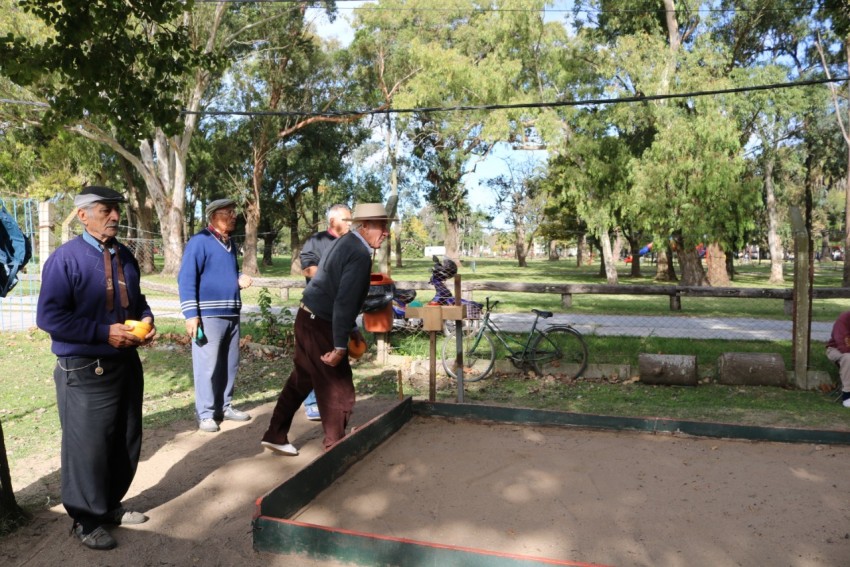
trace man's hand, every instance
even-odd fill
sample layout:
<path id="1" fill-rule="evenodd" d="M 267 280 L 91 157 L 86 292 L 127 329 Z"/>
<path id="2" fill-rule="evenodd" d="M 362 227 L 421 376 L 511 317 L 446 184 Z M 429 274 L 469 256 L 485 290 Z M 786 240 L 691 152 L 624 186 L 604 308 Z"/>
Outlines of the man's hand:
<path id="1" fill-rule="evenodd" d="M 151 325 L 151 329 L 149 333 L 145 337 L 142 341 L 142 346 L 150 343 L 156 335 L 157 331 L 153 321 L 152 317 L 145 317 L 141 321 Z"/>
<path id="2" fill-rule="evenodd" d="M 186 330 L 188 335 L 191 340 L 195 339 L 197 335 L 198 328 L 200 324 L 200 319 L 201 318 L 197 317 L 186 319 L 185 324 Z"/>
<path id="3" fill-rule="evenodd" d="M 313 278 L 317 272 L 318 268 L 317 266 L 309 266 L 309 267 L 302 269 L 302 275 L 309 278 Z"/>
<path id="4" fill-rule="evenodd" d="M 321 361 L 327 365 L 332 367 L 336 367 L 341 361 L 347 357 L 347 349 L 340 349 L 336 348 L 333 350 L 328 352 L 321 356 Z"/>
<path id="5" fill-rule="evenodd" d="M 240 289 L 245 289 L 251 286 L 253 282 L 252 278 L 249 276 L 244 274 L 238 277 L 238 284 Z"/>
<path id="6" fill-rule="evenodd" d="M 108 343 L 115 348 L 123 348 L 135 346 L 142 344 L 142 339 L 130 333 L 131 327 L 122 323 L 115 323 L 109 326 L 109 332 Z"/>

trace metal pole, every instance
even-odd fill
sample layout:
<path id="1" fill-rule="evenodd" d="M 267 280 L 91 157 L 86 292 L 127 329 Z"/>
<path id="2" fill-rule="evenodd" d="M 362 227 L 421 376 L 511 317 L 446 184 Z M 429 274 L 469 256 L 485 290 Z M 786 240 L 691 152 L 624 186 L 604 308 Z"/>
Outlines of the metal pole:
<path id="1" fill-rule="evenodd" d="M 458 319 L 455 324 L 456 340 L 456 371 L 458 392 L 457 393 L 457 403 L 464 403 L 464 374 L 463 361 L 463 319 Z M 459 306 L 462 305 L 461 286 L 461 278 L 460 274 L 455 274 L 455 305 Z"/>

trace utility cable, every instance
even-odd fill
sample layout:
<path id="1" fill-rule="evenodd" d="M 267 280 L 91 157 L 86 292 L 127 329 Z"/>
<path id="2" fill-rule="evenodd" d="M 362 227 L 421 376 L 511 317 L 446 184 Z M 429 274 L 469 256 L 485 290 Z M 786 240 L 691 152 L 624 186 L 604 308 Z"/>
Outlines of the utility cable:
<path id="1" fill-rule="evenodd" d="M 497 110 L 512 109 L 531 109 L 585 106 L 598 106 L 612 104 L 620 104 L 732 94 L 800 87 L 848 81 L 850 77 L 838 77 L 806 80 L 722 89 L 653 95 L 637 95 L 617 98 L 506 104 L 470 105 L 442 107 L 387 108 L 377 109 L 329 111 L 314 112 L 310 111 L 228 111 L 206 110 L 194 111 L 184 110 L 180 113 L 208 116 L 249 116 L 254 117 L 271 116 L 312 117 L 342 117 L 375 115 Z"/>

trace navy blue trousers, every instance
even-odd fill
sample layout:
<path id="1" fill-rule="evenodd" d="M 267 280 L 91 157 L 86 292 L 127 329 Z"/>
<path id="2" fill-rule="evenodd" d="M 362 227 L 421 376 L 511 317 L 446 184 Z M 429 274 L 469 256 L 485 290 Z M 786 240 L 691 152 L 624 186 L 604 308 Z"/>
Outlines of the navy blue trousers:
<path id="1" fill-rule="evenodd" d="M 61 492 L 64 507 L 75 522 L 82 524 L 86 533 L 101 524 L 102 516 L 120 507 L 137 470 L 142 440 L 142 405 L 144 382 L 142 365 L 135 349 L 129 349 L 123 356 L 109 358 L 59 357 L 54 372 L 59 416 L 62 429 L 61 452 Z M 96 368 L 102 368 L 102 373 L 98 374 Z"/>

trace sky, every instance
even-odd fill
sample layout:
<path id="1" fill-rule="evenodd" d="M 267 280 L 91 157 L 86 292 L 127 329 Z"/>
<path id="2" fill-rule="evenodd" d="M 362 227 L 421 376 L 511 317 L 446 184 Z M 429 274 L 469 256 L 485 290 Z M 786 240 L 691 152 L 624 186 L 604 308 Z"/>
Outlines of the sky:
<path id="1" fill-rule="evenodd" d="M 529 152 L 514 152 L 505 144 L 499 144 L 491 153 L 490 157 L 478 164 L 474 172 L 465 176 L 464 181 L 469 191 L 469 198 L 471 207 L 488 213 L 495 200 L 493 193 L 485 184 L 487 179 L 510 173 L 506 160 L 525 161 L 528 157 Z M 323 10 L 312 8 L 307 10 L 308 18 L 312 18 L 319 35 L 326 39 L 336 39 L 343 45 L 348 45 L 353 39 L 353 31 L 350 24 L 353 9 L 367 3 L 362 1 L 337 2 L 338 15 L 332 24 Z M 497 217 L 493 224 L 497 228 L 507 228 L 503 217 Z M 542 152 L 535 152 L 539 160 Z"/>

